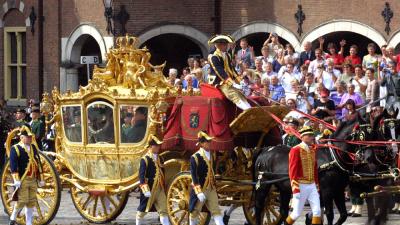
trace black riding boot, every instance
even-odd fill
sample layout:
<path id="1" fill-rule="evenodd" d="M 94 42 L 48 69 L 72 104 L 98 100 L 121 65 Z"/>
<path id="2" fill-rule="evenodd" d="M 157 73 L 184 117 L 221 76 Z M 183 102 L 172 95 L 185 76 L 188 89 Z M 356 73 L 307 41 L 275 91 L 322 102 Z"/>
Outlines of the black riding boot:
<path id="1" fill-rule="evenodd" d="M 17 221 L 11 220 L 10 219 L 9 225 L 17 225 L 16 222 Z"/>

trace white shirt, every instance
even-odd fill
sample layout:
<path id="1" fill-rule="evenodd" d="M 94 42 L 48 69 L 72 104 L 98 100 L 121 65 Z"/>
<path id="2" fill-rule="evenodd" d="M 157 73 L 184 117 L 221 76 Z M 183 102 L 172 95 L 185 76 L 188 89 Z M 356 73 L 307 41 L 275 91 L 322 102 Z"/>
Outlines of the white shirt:
<path id="1" fill-rule="evenodd" d="M 158 157 L 158 154 L 152 153 L 152 158 L 153 156 L 154 161 L 157 161 Z"/>
<path id="2" fill-rule="evenodd" d="M 336 80 L 340 75 L 340 71 L 336 72 L 334 69 L 332 72 L 323 71 L 322 78 L 322 82 L 324 85 L 328 90 L 333 90 L 335 86 L 335 83 L 332 77 L 332 75 L 336 77 Z"/>
<path id="3" fill-rule="evenodd" d="M 25 149 L 29 152 L 31 147 L 32 146 L 24 144 Z"/>
<path id="4" fill-rule="evenodd" d="M 312 61 L 311 61 L 309 66 L 308 68 L 308 72 L 315 74 L 313 75 L 316 76 L 317 76 L 318 67 L 320 64 L 324 65 L 325 63 L 326 62 L 322 59 L 320 60 L 316 59 Z"/>
<path id="5" fill-rule="evenodd" d="M 278 72 L 278 77 L 281 76 L 286 72 L 287 72 L 287 68 L 286 65 L 283 65 Z M 296 75 L 299 71 L 297 65 L 295 65 L 293 69 L 293 73 L 296 73 Z"/>
<path id="6" fill-rule="evenodd" d="M 278 76 L 279 79 L 281 84 L 285 90 L 285 91 L 290 92 L 288 91 L 293 91 L 291 85 L 291 81 L 293 81 L 295 79 L 300 82 L 301 74 L 297 73 L 294 72 L 290 74 L 289 72 L 285 72 L 282 76 Z"/>
<path id="7" fill-rule="evenodd" d="M 355 87 L 355 88 L 354 92 L 357 93 L 363 97 L 365 97 L 365 92 L 361 92 L 361 88 L 359 84 L 355 79 L 354 77 L 351 82 Z M 360 79 L 359 80 L 359 81 L 362 85 L 367 86 L 368 82 L 367 78 L 365 76 Z"/>
<path id="8" fill-rule="evenodd" d="M 200 149 L 204 152 L 205 157 L 206 155 L 207 160 L 211 160 L 209 159 L 211 158 L 210 151 L 208 151 L 203 148 Z"/>
<path id="9" fill-rule="evenodd" d="M 262 74 L 261 79 L 261 80 L 268 79 L 270 80 L 271 76 L 276 75 L 277 75 L 277 73 L 272 71 L 270 73 L 266 72 Z"/>

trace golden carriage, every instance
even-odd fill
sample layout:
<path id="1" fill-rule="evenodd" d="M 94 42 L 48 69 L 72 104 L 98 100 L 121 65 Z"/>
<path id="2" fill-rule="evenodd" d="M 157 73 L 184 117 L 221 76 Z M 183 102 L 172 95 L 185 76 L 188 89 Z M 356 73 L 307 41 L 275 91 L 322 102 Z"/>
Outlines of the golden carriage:
<path id="1" fill-rule="evenodd" d="M 127 36 L 116 39 L 116 47 L 108 52 L 108 62 L 106 68 L 95 68 L 92 79 L 86 87 L 80 87 L 77 92 L 68 91 L 62 95 L 56 88 L 51 94 L 44 93 L 40 111 L 45 115 L 48 127 L 52 125 L 56 131 L 55 144 L 56 152 L 40 152 L 44 168 L 45 186 L 38 189 L 38 202 L 35 212 L 35 224 L 49 224 L 57 213 L 60 203 L 62 190 L 69 189 L 72 201 L 77 210 L 86 220 L 96 223 L 105 223 L 116 219 L 127 203 L 129 193 L 138 187 L 138 168 L 140 159 L 147 151 L 146 146 L 149 134 L 160 134 L 164 132 L 167 115 L 176 98 L 183 95 L 197 95 L 192 91 L 183 92 L 170 86 L 162 73 L 164 65 L 154 66 L 149 63 L 151 55 L 146 48 L 136 49 L 137 38 Z M 240 146 L 235 146 L 236 161 L 232 161 L 232 151 L 222 151 L 217 153 L 217 164 L 220 169 L 217 178 L 218 191 L 220 203 L 227 206 L 231 205 L 242 206 L 248 221 L 254 225 L 254 216 L 252 196 L 253 187 L 251 170 L 252 152 Z M 172 148 L 166 150 L 159 156 L 163 158 L 166 176 L 168 211 L 172 224 L 188 224 L 188 205 L 191 180 L 188 159 L 193 152 Z M 253 108 L 237 116 L 230 125 L 233 135 L 259 132 L 256 148 L 262 146 L 269 130 L 276 125 L 264 110 L 270 111 L 282 118 L 288 111 L 284 108 L 276 106 Z M 12 209 L 11 195 L 13 190 L 8 161 L 3 171 L 1 192 L 3 204 L 7 213 L 11 213 Z M 266 205 L 265 224 L 275 224 L 280 217 L 275 195 L 272 191 Z M 135 125 L 132 136 L 127 139 L 123 124 L 126 118 Z M 15 129 L 8 137 L 6 144 L 7 154 L 9 154 L 12 140 L 17 132 Z M 203 211 L 200 224 L 207 224 L 210 218 L 209 212 Z M 24 224 L 23 212 L 20 212 L 17 223 Z M 133 120 L 129 120 L 129 114 L 133 114 Z"/>

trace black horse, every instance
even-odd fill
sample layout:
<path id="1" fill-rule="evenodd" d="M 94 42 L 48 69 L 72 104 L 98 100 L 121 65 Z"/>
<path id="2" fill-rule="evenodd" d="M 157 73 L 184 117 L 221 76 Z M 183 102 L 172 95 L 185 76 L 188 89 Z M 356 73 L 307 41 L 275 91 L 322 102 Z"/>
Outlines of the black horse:
<path id="1" fill-rule="evenodd" d="M 335 149 L 329 148 L 319 148 L 317 154 L 319 171 L 318 169 L 320 187 L 321 205 L 325 208 L 328 224 L 333 224 L 334 217 L 333 206 L 334 201 L 341 215 L 335 224 L 343 224 L 347 218 L 347 212 L 345 204 L 345 197 L 344 193 L 349 181 L 349 175 L 347 166 L 338 162 L 353 160 L 348 153 L 348 151 L 355 152 L 354 147 L 343 142 L 338 142 Z M 263 171 L 263 180 L 272 180 L 281 178 L 288 175 L 288 157 L 290 148 L 286 146 L 280 145 L 264 149 L 257 158 L 255 162 L 255 178 Z M 285 180 L 274 184 L 280 192 L 280 209 L 281 219 L 278 224 L 282 223 L 288 215 L 289 211 L 289 203 L 291 196 L 291 188 L 289 180 Z M 256 225 L 262 224 L 262 218 L 265 199 L 272 185 L 262 183 L 255 192 L 256 194 Z M 360 123 L 360 117 L 354 119 L 346 122 L 339 126 L 337 131 L 332 136 L 332 138 L 342 140 L 348 139 L 348 137 L 352 137 L 353 130 L 356 124 Z M 342 149 L 340 152 L 336 149 Z"/>

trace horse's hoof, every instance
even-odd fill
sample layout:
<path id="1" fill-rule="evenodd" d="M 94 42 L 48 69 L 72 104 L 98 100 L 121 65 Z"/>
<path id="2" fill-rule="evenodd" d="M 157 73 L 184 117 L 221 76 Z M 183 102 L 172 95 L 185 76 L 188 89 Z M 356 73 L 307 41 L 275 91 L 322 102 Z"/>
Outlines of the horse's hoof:
<path id="1" fill-rule="evenodd" d="M 347 212 L 347 215 L 351 217 L 353 214 L 353 212 Z"/>
<path id="2" fill-rule="evenodd" d="M 353 217 L 362 217 L 362 215 L 357 213 L 353 213 L 352 216 Z"/>

